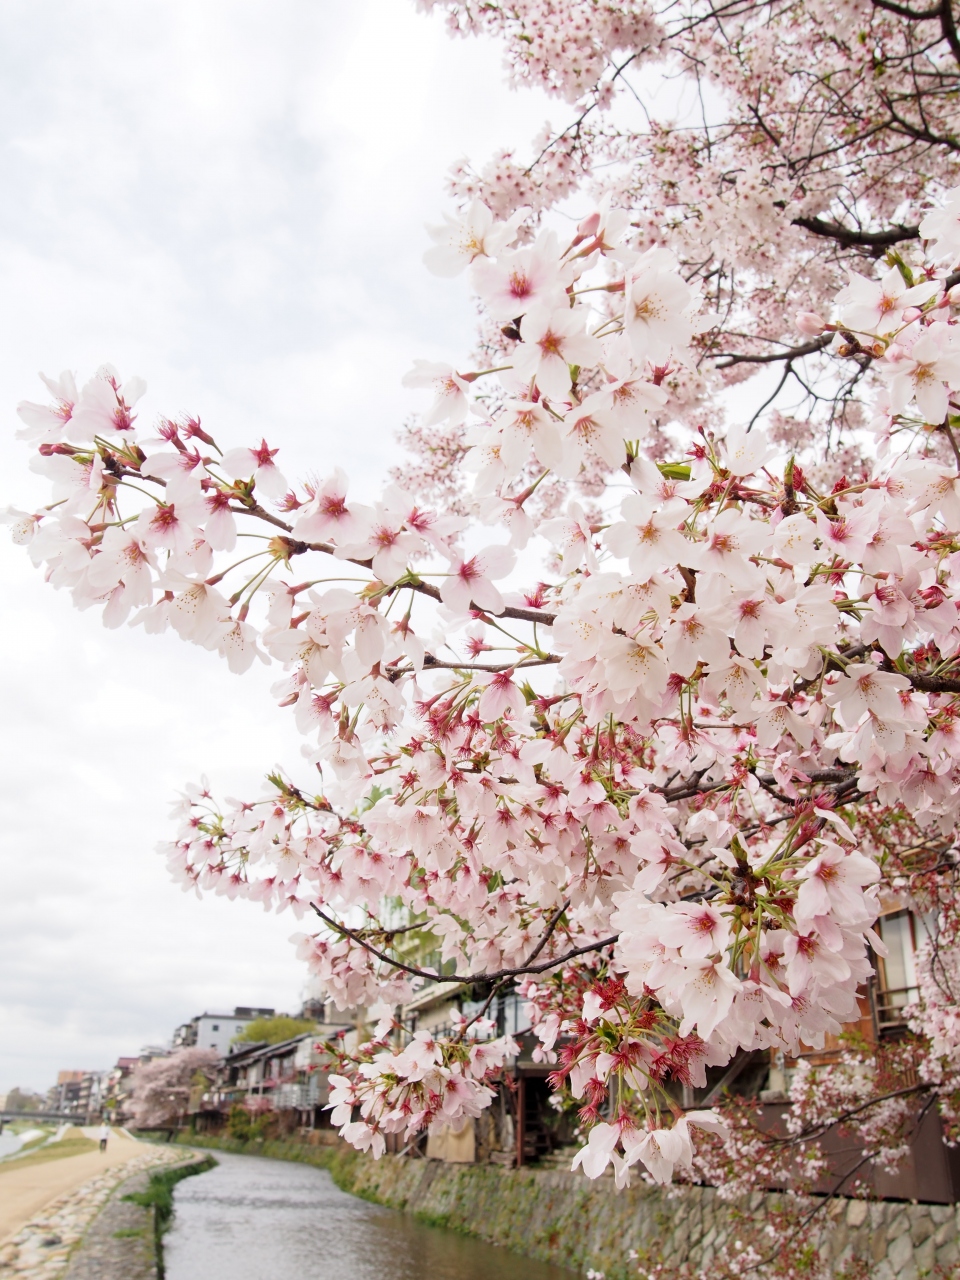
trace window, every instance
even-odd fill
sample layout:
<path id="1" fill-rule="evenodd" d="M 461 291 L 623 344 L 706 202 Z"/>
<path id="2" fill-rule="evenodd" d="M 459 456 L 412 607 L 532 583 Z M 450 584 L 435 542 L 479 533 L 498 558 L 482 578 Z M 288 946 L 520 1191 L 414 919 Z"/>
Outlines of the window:
<path id="1" fill-rule="evenodd" d="M 241 1033 L 243 1029 L 242 1025 L 237 1025 L 236 1028 L 236 1033 L 239 1034 Z"/>
<path id="2" fill-rule="evenodd" d="M 881 1030 L 904 1025 L 903 1009 L 918 997 L 916 962 L 917 950 L 926 937 L 933 922 L 905 910 L 882 916 L 877 923 L 877 931 L 888 950 L 888 955 L 878 961 L 877 1019 Z"/>
<path id="3" fill-rule="evenodd" d="M 219 1024 L 212 1024 L 211 1030 L 215 1032 L 219 1032 Z"/>

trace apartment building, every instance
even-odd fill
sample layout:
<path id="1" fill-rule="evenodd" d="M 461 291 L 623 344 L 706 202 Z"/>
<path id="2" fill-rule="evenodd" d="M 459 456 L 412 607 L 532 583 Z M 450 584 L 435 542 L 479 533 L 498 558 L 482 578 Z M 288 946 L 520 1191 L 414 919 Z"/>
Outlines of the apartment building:
<path id="1" fill-rule="evenodd" d="M 175 1030 L 172 1042 L 174 1050 L 189 1047 L 195 1047 L 213 1050 L 221 1054 L 226 1054 L 234 1038 L 243 1032 L 250 1023 L 259 1018 L 272 1017 L 276 1014 L 273 1008 L 238 1006 L 230 1013 L 204 1013 L 196 1016 Z"/>

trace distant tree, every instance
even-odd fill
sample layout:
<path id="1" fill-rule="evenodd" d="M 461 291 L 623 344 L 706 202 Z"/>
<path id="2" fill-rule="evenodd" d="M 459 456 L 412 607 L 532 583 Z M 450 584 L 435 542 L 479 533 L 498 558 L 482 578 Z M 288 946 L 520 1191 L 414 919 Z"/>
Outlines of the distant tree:
<path id="1" fill-rule="evenodd" d="M 212 1080 L 212 1067 L 219 1057 L 214 1050 L 191 1047 L 139 1066 L 133 1071 L 130 1081 L 130 1105 L 136 1126 L 140 1128 L 158 1128 L 176 1124 L 179 1117 L 185 1113 L 191 1089 L 199 1073 Z"/>
<path id="2" fill-rule="evenodd" d="M 30 1112 L 40 1111 L 44 1104 L 44 1099 L 38 1094 L 18 1088 L 14 1088 L 7 1094 L 5 1106 L 9 1110 L 13 1111 Z"/>
<path id="3" fill-rule="evenodd" d="M 301 1019 L 286 1015 L 278 1015 L 270 1017 L 260 1017 L 249 1023 L 246 1028 L 233 1039 L 233 1044 L 259 1043 L 276 1044 L 315 1029 L 316 1025 L 315 1020 Z"/>

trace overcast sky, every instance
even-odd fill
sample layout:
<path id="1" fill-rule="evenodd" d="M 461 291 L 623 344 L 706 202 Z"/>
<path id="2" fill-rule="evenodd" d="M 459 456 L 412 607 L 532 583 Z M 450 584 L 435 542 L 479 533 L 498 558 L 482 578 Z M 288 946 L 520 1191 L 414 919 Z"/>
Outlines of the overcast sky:
<path id="1" fill-rule="evenodd" d="M 425 221 L 439 220 L 446 167 L 464 153 L 481 161 L 499 145 L 525 144 L 547 118 L 566 124 L 563 107 L 531 93 L 507 93 L 496 47 L 447 39 L 439 20 L 418 14 L 408 0 L 116 0 L 7 0 L 0 9 L 0 287 L 0 504 L 30 505 L 44 496 L 14 435 L 18 400 L 44 397 L 35 371 L 92 373 L 104 360 L 148 380 L 143 415 L 197 413 L 217 436 L 241 445 L 267 435 L 291 475 L 341 464 L 371 492 L 397 452 L 392 433 L 418 400 L 398 383 L 415 356 L 457 358 L 470 344 L 472 324 L 465 283 L 437 281 L 421 267 Z M 59 1068 L 106 1067 L 199 1012 L 252 1003 L 295 1009 L 305 978 L 287 938 L 301 925 L 244 903 L 194 899 L 171 884 L 153 846 L 172 832 L 166 811 L 177 788 L 206 771 L 221 794 L 253 794 L 269 765 L 298 759 L 299 739 L 267 691 L 278 669 L 233 677 L 213 654 L 138 630 L 105 631 L 95 612 L 78 613 L 0 532 L 2 764 L 0 796 L 0 1087 L 48 1088 Z"/>

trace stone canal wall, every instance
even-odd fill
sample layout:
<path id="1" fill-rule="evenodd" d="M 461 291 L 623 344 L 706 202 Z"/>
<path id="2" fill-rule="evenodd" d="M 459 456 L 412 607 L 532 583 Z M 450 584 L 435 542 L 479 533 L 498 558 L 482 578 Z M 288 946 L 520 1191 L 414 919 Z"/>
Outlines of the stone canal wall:
<path id="1" fill-rule="evenodd" d="M 150 1175 L 143 1173 L 124 1181 L 89 1228 L 78 1249 L 71 1258 L 64 1280 L 158 1280 L 158 1262 L 152 1212 L 148 1208 L 123 1198 L 129 1194 L 145 1192 Z"/>
<path id="2" fill-rule="evenodd" d="M 694 1187 L 657 1188 L 639 1184 L 618 1193 L 608 1177 L 592 1183 L 580 1175 L 558 1170 L 526 1169 L 512 1170 L 493 1165 L 459 1165 L 391 1156 L 376 1161 L 340 1147 L 317 1147 L 291 1142 L 240 1143 L 191 1137 L 190 1143 L 313 1163 L 329 1168 L 339 1186 L 356 1194 L 431 1222 L 582 1273 L 589 1269 L 603 1272 L 607 1280 L 637 1280 L 638 1270 L 669 1279 L 685 1276 L 715 1280 L 725 1273 L 720 1263 L 725 1244 L 745 1238 L 745 1221 L 772 1220 L 783 1206 L 782 1197 L 757 1193 L 738 1205 L 722 1201 L 714 1189 Z M 801 1235 L 812 1264 L 815 1250 L 834 1276 L 875 1280 L 920 1280 L 922 1276 L 960 1277 L 960 1214 L 957 1207 L 841 1199 L 792 1201 L 791 1206 L 814 1214 Z M 776 1235 L 766 1238 L 772 1252 L 782 1243 Z"/>

